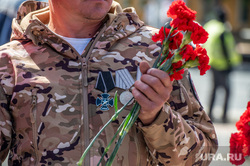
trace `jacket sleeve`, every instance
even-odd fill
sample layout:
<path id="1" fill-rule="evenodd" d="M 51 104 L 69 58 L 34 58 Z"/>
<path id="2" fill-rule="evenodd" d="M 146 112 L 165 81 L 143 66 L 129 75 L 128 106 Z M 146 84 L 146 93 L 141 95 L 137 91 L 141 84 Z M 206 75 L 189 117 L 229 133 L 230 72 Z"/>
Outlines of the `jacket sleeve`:
<path id="1" fill-rule="evenodd" d="M 11 145 L 12 137 L 12 120 L 9 108 L 10 95 L 7 93 L 11 91 L 9 90 L 12 89 L 13 85 L 12 79 L 13 69 L 7 54 L 4 53 L 4 54 L 0 52 L 0 165 L 1 165 L 7 156 Z"/>
<path id="2" fill-rule="evenodd" d="M 161 112 L 157 118 L 152 124 L 148 126 L 144 126 L 139 122 L 139 128 L 142 132 L 152 161 L 159 165 L 207 165 L 211 162 L 204 159 L 203 155 L 208 154 L 214 154 L 217 150 L 217 139 L 214 127 L 210 119 L 205 112 L 198 99 L 198 97 L 193 86 L 190 78 L 190 74 L 186 71 L 182 80 L 180 81 L 175 81 L 173 85 L 173 89 L 169 103 L 164 106 Z"/>
<path id="3" fill-rule="evenodd" d="M 12 124 L 9 112 L 8 111 L 8 104 L 6 96 L 3 91 L 2 87 L 0 85 L 0 163 L 2 163 L 5 159 L 7 157 L 11 142 L 12 128 Z"/>

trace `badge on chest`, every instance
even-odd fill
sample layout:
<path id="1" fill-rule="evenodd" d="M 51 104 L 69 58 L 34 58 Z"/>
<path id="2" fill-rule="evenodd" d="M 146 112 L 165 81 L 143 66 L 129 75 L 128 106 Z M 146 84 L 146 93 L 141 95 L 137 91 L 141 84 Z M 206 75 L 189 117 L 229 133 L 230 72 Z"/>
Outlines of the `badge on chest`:
<path id="1" fill-rule="evenodd" d="M 109 93 L 110 91 L 116 87 L 125 90 L 120 94 L 119 99 L 119 101 L 124 105 L 132 99 L 133 97 L 132 93 L 129 90 L 133 85 L 135 81 L 127 69 L 122 69 L 115 72 L 115 82 L 110 71 L 100 71 L 98 74 L 97 81 L 95 87 L 97 89 L 103 92 L 101 95 L 101 97 L 97 97 L 96 102 L 96 106 L 100 106 L 100 110 L 103 111 L 108 111 L 110 107 L 113 107 L 114 103 L 114 99 Z M 137 79 L 140 79 L 141 74 L 139 70 L 137 70 Z M 134 102 L 132 101 L 127 105 L 130 105 Z"/>

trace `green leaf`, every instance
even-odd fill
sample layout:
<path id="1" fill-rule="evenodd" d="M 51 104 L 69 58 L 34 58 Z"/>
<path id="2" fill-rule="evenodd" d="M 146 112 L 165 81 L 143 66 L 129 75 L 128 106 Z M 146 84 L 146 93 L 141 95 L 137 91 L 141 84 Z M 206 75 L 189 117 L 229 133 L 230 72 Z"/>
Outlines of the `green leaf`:
<path id="1" fill-rule="evenodd" d="M 156 68 L 158 63 L 160 60 L 162 52 L 162 48 L 161 51 L 154 63 L 152 67 L 155 68 Z"/>
<path id="2" fill-rule="evenodd" d="M 175 63 L 181 60 L 182 60 L 182 56 L 179 54 L 175 54 L 175 58 L 173 59 L 172 63 Z"/>
<path id="3" fill-rule="evenodd" d="M 198 58 L 195 58 L 195 60 L 190 60 L 186 62 L 183 66 L 185 68 L 190 68 L 195 67 L 200 65 L 199 62 Z"/>
<path id="4" fill-rule="evenodd" d="M 118 110 L 118 102 L 117 91 L 115 92 L 114 101 L 114 107 L 116 113 Z"/>

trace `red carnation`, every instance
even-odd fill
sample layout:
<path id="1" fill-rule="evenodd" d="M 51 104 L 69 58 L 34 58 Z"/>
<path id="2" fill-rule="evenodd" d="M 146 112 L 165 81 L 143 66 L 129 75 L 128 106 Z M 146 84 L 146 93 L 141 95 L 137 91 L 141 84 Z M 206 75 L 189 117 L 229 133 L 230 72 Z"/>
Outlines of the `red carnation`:
<path id="1" fill-rule="evenodd" d="M 170 75 L 170 79 L 171 81 L 175 80 L 179 80 L 183 78 L 182 74 L 184 74 L 184 69 L 182 69 L 178 71 L 173 71 L 173 74 Z"/>
<path id="2" fill-rule="evenodd" d="M 248 107 L 246 111 L 241 115 L 240 119 L 236 124 L 236 126 L 238 130 L 243 132 L 244 136 L 250 140 L 250 108 L 248 104 Z"/>
<path id="3" fill-rule="evenodd" d="M 169 39 L 169 48 L 172 49 L 176 49 L 180 46 L 181 42 L 182 42 L 183 34 L 178 31 L 179 30 L 174 30 L 171 34 L 171 35 Z M 157 33 L 151 37 L 154 42 L 161 41 L 162 45 L 164 40 L 169 34 L 170 33 L 170 29 L 168 28 L 161 27 L 161 30 L 160 28 L 159 33 Z M 164 33 L 164 28 L 165 30 L 165 34 Z M 165 35 L 166 34 L 166 37 Z"/>
<path id="4" fill-rule="evenodd" d="M 203 44 L 207 41 L 208 37 L 209 34 L 206 32 L 204 28 L 197 23 L 193 22 L 192 25 L 192 30 L 191 39 L 192 39 L 194 44 Z"/>
<path id="5" fill-rule="evenodd" d="M 196 44 L 204 43 L 207 39 L 208 35 L 206 31 L 198 24 L 194 23 L 196 11 L 194 11 L 187 7 L 182 0 L 175 0 L 169 8 L 167 15 L 173 19 L 170 23 L 171 29 L 163 27 L 159 30 L 159 32 L 152 36 L 152 40 L 156 42 L 160 41 L 162 45 L 162 51 L 158 61 L 155 66 L 161 70 L 168 72 L 172 81 L 182 79 L 182 74 L 184 73 L 184 69 L 187 68 L 198 66 L 201 75 L 205 75 L 206 71 L 210 69 L 209 62 L 209 58 L 205 49 L 199 46 L 194 50 L 192 46 L 188 45 L 192 40 Z M 185 36 L 179 31 L 185 31 Z M 168 56 L 164 55 L 168 54 Z"/>
<path id="6" fill-rule="evenodd" d="M 250 109 L 250 100 L 247 105 L 247 109 Z"/>
<path id="7" fill-rule="evenodd" d="M 176 0 L 178 1 L 174 1 L 169 8 L 167 12 L 167 16 L 172 18 L 173 19 L 179 18 L 181 19 L 185 18 L 189 20 L 195 20 L 196 16 L 195 17 L 196 11 L 192 10 L 186 6 L 185 2 L 184 2 L 181 0 Z"/>
<path id="8" fill-rule="evenodd" d="M 165 40 L 165 34 L 164 36 L 163 29 L 165 27 L 161 27 L 161 30 L 160 28 L 159 33 L 157 33 L 152 36 L 152 40 L 155 42 L 159 41 L 163 42 L 164 38 Z M 167 31 L 167 30 L 166 29 L 166 31 Z"/>
<path id="9" fill-rule="evenodd" d="M 248 139 L 245 139 L 245 146 L 243 151 L 245 156 L 250 156 L 250 138 L 246 138 Z"/>
<path id="10" fill-rule="evenodd" d="M 192 24 L 189 22 L 194 22 L 187 19 L 183 18 L 185 19 L 175 18 L 177 19 L 173 19 L 170 23 L 171 26 L 178 29 L 178 30 L 187 31 L 187 30 L 191 31 L 192 29 L 193 28 L 189 25 Z"/>
<path id="11" fill-rule="evenodd" d="M 187 61 L 191 59 L 191 60 L 195 60 L 197 54 L 195 53 L 192 46 L 190 45 L 186 45 L 182 48 L 184 49 L 180 52 L 180 55 L 182 55 L 182 59 L 186 59 L 184 60 Z"/>
<path id="12" fill-rule="evenodd" d="M 173 19 L 170 24 L 173 27 L 178 29 L 179 30 L 184 30 L 182 31 L 191 30 L 189 29 L 193 26 L 190 26 L 190 22 L 194 22 L 192 21 L 195 20 L 196 16 L 195 15 L 196 13 L 197 12 L 192 10 L 185 5 L 185 2 L 181 1 L 182 0 L 177 0 L 176 2 L 175 0 L 169 8 L 168 13 L 167 11 L 167 16 L 172 18 Z"/>
<path id="13" fill-rule="evenodd" d="M 236 126 L 239 131 L 238 133 L 234 133 L 231 135 L 230 142 L 230 153 L 234 154 L 238 154 L 242 155 L 241 159 L 240 159 L 237 161 L 234 160 L 230 158 L 230 161 L 232 164 L 239 165 L 243 164 L 245 160 L 244 157 L 246 156 L 250 156 L 250 102 L 248 102 L 247 110 L 244 112 L 240 118 L 240 119 L 236 124 Z"/>
<path id="14" fill-rule="evenodd" d="M 174 30 L 169 40 L 170 42 L 169 47 L 171 50 L 179 48 L 180 44 L 181 45 L 183 37 L 183 34 L 176 30 Z"/>
<path id="15" fill-rule="evenodd" d="M 200 65 L 199 64 L 198 68 L 200 71 L 200 75 L 204 75 L 206 72 L 206 71 L 210 69 L 210 65 L 208 65 L 209 63 L 209 57 L 208 57 L 206 49 L 201 47 L 200 45 L 196 45 L 196 49 L 194 51 L 197 55 Z"/>
<path id="16" fill-rule="evenodd" d="M 241 115 L 240 119 L 236 124 L 237 129 L 240 131 L 242 131 L 244 128 L 244 124 L 248 124 L 250 121 L 250 107 L 248 107 L 246 111 Z"/>
<path id="17" fill-rule="evenodd" d="M 176 70 L 182 67 L 183 63 L 182 61 L 179 61 L 175 63 L 172 63 L 173 70 Z"/>
<path id="18" fill-rule="evenodd" d="M 239 165 L 243 164 L 245 161 L 245 159 L 243 153 L 243 141 L 244 141 L 241 133 L 233 133 L 231 134 L 230 143 L 230 161 L 232 164 Z"/>

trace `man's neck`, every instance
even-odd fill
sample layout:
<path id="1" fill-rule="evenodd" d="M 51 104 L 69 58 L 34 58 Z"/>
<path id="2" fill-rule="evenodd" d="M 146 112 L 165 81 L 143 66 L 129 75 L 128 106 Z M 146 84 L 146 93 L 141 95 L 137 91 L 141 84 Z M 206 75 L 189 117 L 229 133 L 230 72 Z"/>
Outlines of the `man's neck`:
<path id="1" fill-rule="evenodd" d="M 92 38 L 95 34 L 98 29 L 99 29 L 100 25 L 91 25 L 81 26 L 66 25 L 64 24 L 60 26 L 60 24 L 54 24 L 53 22 L 49 22 L 49 26 L 48 24 L 49 29 L 56 33 L 61 35 L 62 36 L 74 38 Z M 58 27 L 65 27 L 63 28 L 56 28 Z"/>
<path id="2" fill-rule="evenodd" d="M 68 19 L 64 17 L 64 19 L 55 17 L 50 17 L 50 20 L 48 26 L 52 31 L 58 34 L 66 37 L 77 38 L 92 38 L 95 34 L 102 24 L 102 21 L 93 21 L 81 19 L 73 19 L 72 17 Z"/>

